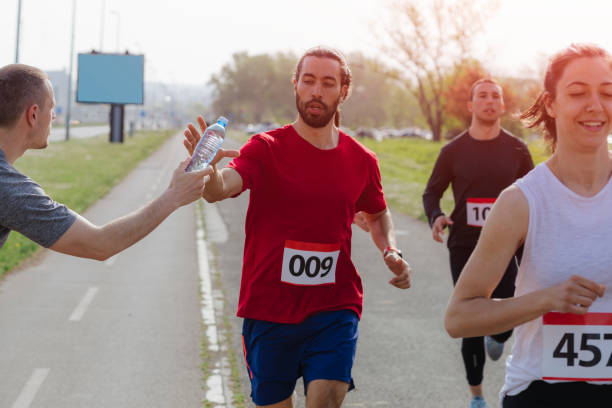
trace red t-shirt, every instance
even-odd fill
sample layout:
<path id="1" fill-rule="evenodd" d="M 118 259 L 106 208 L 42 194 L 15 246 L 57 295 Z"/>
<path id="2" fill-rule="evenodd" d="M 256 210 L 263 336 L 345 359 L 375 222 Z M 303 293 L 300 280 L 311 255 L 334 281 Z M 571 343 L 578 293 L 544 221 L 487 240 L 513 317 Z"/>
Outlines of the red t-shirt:
<path id="1" fill-rule="evenodd" d="M 237 315 L 241 317 L 284 323 L 298 323 L 316 312 L 347 309 L 361 315 L 363 292 L 361 279 L 351 260 L 351 225 L 355 212 L 378 213 L 386 208 L 376 155 L 347 135 L 340 131 L 338 147 L 322 151 L 300 137 L 290 124 L 273 131 L 253 136 L 241 149 L 241 155 L 228 164 L 242 176 L 243 190 L 250 189 L 250 200 L 246 218 L 246 236 L 239 304 Z"/>

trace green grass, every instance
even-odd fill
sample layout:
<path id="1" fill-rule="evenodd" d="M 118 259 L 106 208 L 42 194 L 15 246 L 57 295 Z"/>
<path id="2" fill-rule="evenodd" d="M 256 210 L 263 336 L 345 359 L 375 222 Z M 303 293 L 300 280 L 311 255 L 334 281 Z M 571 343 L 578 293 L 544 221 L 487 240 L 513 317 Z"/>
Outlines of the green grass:
<path id="1" fill-rule="evenodd" d="M 229 128 L 226 136 L 241 143 L 243 143 L 247 141 L 251 136 L 252 135 L 242 131 L 241 131 Z"/>
<path id="2" fill-rule="evenodd" d="M 231 371 L 233 402 L 235 408 L 245 408 L 246 397 L 242 391 L 240 383 L 240 369 L 245 369 L 239 365 L 241 365 L 235 352 L 235 348 L 230 340 L 227 340 L 231 343 L 228 346 L 228 354 Z M 233 330 L 227 313 L 224 313 L 223 320 L 225 331 L 228 339 L 231 339 Z M 227 310 L 225 302 L 224 304 L 224 310 Z"/>
<path id="3" fill-rule="evenodd" d="M 404 138 L 405 139 L 386 139 L 380 142 L 369 139 L 359 139 L 363 144 L 375 152 L 379 160 L 382 181 L 386 199 L 394 209 L 424 221 L 426 220 L 422 204 L 422 195 L 440 150 L 446 142 L 433 142 L 425 140 Z M 547 148 L 543 141 L 539 139 L 527 144 L 535 164 L 542 162 L 548 157 Z M 441 201 L 441 207 L 447 214 L 451 213 L 453 206 L 452 189 L 448 188 Z"/>
<path id="4" fill-rule="evenodd" d="M 66 205 L 80 214 L 99 199 L 108 193 L 111 188 L 121 180 L 141 161 L 157 149 L 175 130 L 136 132 L 133 138 L 127 138 L 123 144 L 110 144 L 106 135 L 88 139 L 76 139 L 65 142 L 51 143 L 47 149 L 27 151 L 14 165 L 17 169 L 39 183 L 54 200 Z M 0 251 L 0 276 L 12 269 L 39 249 L 38 245 L 16 232 L 11 232 L 9 239 Z"/>
<path id="5" fill-rule="evenodd" d="M 425 221 L 422 205 L 422 194 L 436 159 L 443 144 L 420 139 L 388 139 L 378 142 L 371 139 L 359 139 L 363 144 L 375 152 L 378 158 L 386 201 L 397 211 L 407 214 Z M 452 195 L 449 189 L 443 197 L 441 205 L 444 211 L 449 213 L 452 208 Z"/>

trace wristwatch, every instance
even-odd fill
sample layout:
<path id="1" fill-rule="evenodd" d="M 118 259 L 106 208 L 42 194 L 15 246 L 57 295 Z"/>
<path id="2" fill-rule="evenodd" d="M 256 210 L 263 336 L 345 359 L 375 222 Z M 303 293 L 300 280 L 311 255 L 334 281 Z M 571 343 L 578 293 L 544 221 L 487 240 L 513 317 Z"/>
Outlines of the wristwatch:
<path id="1" fill-rule="evenodd" d="M 386 257 L 389 252 L 394 252 L 401 258 L 403 258 L 403 254 L 401 250 L 390 246 L 387 246 L 384 251 L 383 253 L 383 257 Z"/>

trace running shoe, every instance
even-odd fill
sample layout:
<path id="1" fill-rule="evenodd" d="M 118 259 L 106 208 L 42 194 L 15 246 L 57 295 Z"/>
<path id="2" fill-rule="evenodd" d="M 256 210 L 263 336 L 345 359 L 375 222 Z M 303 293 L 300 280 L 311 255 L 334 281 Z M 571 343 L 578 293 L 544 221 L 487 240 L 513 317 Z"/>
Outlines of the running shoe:
<path id="1" fill-rule="evenodd" d="M 470 402 L 469 408 L 487 408 L 487 405 L 484 399 L 480 396 L 474 396 L 472 400 Z"/>
<path id="2" fill-rule="evenodd" d="M 504 343 L 496 341 L 495 339 L 489 336 L 485 336 L 485 346 L 487 353 L 491 360 L 495 361 L 499 359 L 503 353 L 504 347 Z"/>

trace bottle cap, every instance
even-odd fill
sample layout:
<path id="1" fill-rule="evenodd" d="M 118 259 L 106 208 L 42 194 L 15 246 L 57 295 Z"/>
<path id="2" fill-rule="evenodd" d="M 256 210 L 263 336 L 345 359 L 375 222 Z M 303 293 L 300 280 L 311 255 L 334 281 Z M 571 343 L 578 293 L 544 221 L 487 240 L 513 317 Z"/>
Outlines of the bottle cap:
<path id="1" fill-rule="evenodd" d="M 224 128 L 226 128 L 227 125 L 229 121 L 228 120 L 228 119 L 223 116 L 220 116 L 216 122 Z"/>

